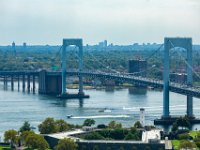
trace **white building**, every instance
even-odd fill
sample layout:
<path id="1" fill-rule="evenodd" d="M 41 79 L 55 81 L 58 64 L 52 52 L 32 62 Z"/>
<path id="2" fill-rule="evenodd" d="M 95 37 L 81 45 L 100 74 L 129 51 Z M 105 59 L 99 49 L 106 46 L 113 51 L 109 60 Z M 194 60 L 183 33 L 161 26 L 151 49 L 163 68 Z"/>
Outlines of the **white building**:
<path id="1" fill-rule="evenodd" d="M 143 127 L 145 126 L 145 109 L 144 108 L 140 108 L 140 122 Z"/>

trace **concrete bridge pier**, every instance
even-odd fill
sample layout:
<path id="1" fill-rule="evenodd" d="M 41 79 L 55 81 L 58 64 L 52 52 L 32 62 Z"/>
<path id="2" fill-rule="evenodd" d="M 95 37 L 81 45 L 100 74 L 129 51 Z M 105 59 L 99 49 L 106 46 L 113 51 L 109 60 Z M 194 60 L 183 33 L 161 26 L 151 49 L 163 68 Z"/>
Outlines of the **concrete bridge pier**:
<path id="1" fill-rule="evenodd" d="M 11 76 L 11 89 L 13 92 L 14 88 L 14 76 Z"/>
<path id="2" fill-rule="evenodd" d="M 24 93 L 25 91 L 25 75 L 23 75 L 22 78 L 22 87 Z"/>
<path id="3" fill-rule="evenodd" d="M 35 75 L 33 75 L 33 93 L 35 93 Z"/>
<path id="4" fill-rule="evenodd" d="M 20 89 L 20 76 L 19 75 L 17 80 L 18 82 L 18 92 Z"/>
<path id="5" fill-rule="evenodd" d="M 7 90 L 7 76 L 4 76 L 4 89 Z"/>
<path id="6" fill-rule="evenodd" d="M 28 75 L 27 78 L 27 88 L 29 94 L 30 92 L 30 75 Z"/>

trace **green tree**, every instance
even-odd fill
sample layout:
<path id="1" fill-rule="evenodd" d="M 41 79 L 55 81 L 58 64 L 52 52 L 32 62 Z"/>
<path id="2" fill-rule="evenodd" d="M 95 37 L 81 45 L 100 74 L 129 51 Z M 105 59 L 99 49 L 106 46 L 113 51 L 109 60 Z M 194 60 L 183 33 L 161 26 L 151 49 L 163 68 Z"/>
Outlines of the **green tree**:
<path id="1" fill-rule="evenodd" d="M 92 132 L 90 133 L 89 133 L 83 136 L 84 139 L 91 140 L 102 140 L 105 138 L 97 132 Z"/>
<path id="2" fill-rule="evenodd" d="M 118 128 L 110 131 L 110 136 L 112 139 L 119 140 L 123 140 L 128 133 L 128 130 L 126 129 Z"/>
<path id="3" fill-rule="evenodd" d="M 49 149 L 49 146 L 47 142 L 44 138 L 45 137 L 40 136 L 42 135 L 33 134 L 29 134 L 26 139 L 25 144 L 26 142 L 26 146 L 28 146 L 28 148 L 43 150 L 47 149 L 48 147 Z"/>
<path id="4" fill-rule="evenodd" d="M 25 121 L 23 125 L 20 129 L 19 131 L 22 132 L 26 131 L 30 131 L 31 129 L 31 127 L 28 121 Z"/>
<path id="5" fill-rule="evenodd" d="M 41 134 L 45 134 L 56 133 L 58 131 L 55 120 L 53 119 L 55 118 L 46 118 L 38 127 Z"/>
<path id="6" fill-rule="evenodd" d="M 175 132 L 178 130 L 178 126 L 177 122 L 174 122 L 171 129 L 174 133 Z"/>
<path id="7" fill-rule="evenodd" d="M 190 127 L 190 123 L 188 118 L 186 115 L 185 117 L 181 117 L 176 120 L 178 126 L 182 127 L 182 130 L 185 126 L 185 128 L 189 128 Z"/>
<path id="8" fill-rule="evenodd" d="M 137 128 L 142 128 L 143 127 L 141 123 L 138 121 L 136 123 L 135 121 L 134 127 Z"/>
<path id="9" fill-rule="evenodd" d="M 179 134 L 178 137 L 179 140 L 188 140 L 190 137 L 188 133 L 182 133 L 184 134 Z"/>
<path id="10" fill-rule="evenodd" d="M 36 134 L 32 131 L 23 131 L 20 136 L 20 137 L 22 144 L 25 144 L 25 142 L 27 138 L 30 134 Z"/>
<path id="11" fill-rule="evenodd" d="M 64 139 L 59 140 L 58 144 L 55 148 L 55 150 L 77 150 L 78 146 L 74 141 L 74 140 L 68 138 L 64 138 Z"/>
<path id="12" fill-rule="evenodd" d="M 69 124 L 64 121 L 65 120 L 59 119 L 61 120 L 56 120 L 56 123 L 55 121 L 57 128 L 58 132 L 60 132 L 67 131 L 71 129 Z"/>
<path id="13" fill-rule="evenodd" d="M 117 121 L 112 121 L 108 124 L 108 128 L 113 129 L 118 129 L 122 128 L 122 124 L 120 123 L 115 122 Z"/>
<path id="14" fill-rule="evenodd" d="M 138 134 L 136 133 L 132 134 L 130 131 L 125 137 L 124 140 L 140 140 L 140 138 Z"/>
<path id="15" fill-rule="evenodd" d="M 91 126 L 95 124 L 95 120 L 91 119 L 86 119 L 83 124 L 83 126 Z"/>
<path id="16" fill-rule="evenodd" d="M 18 133 L 17 131 L 12 129 L 13 130 L 9 130 L 4 133 L 4 141 L 6 142 L 10 142 L 10 143 L 12 147 L 14 143 L 15 145 L 17 141 L 17 137 Z"/>
<path id="17" fill-rule="evenodd" d="M 183 140 L 180 142 L 179 149 L 190 149 L 197 148 L 196 144 L 192 142 L 191 142 L 188 140 Z"/>

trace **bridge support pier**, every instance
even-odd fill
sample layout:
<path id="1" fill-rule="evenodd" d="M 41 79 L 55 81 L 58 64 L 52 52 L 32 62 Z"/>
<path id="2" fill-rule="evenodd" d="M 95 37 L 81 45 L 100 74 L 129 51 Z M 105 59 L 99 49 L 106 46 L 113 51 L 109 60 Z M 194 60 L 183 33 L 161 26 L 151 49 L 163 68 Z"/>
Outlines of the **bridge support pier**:
<path id="1" fill-rule="evenodd" d="M 33 93 L 35 93 L 35 75 L 33 75 Z"/>
<path id="2" fill-rule="evenodd" d="M 25 75 L 23 75 L 22 78 L 22 87 L 24 93 L 25 91 Z"/>
<path id="3" fill-rule="evenodd" d="M 7 90 L 7 76 L 4 76 L 4 89 Z"/>
<path id="4" fill-rule="evenodd" d="M 28 75 L 27 78 L 27 88 L 29 94 L 30 92 L 30 75 Z"/>
<path id="5" fill-rule="evenodd" d="M 18 76 L 18 92 L 20 89 L 20 76 Z"/>
<path id="6" fill-rule="evenodd" d="M 13 92 L 14 88 L 14 78 L 15 77 L 11 76 L 11 89 Z"/>

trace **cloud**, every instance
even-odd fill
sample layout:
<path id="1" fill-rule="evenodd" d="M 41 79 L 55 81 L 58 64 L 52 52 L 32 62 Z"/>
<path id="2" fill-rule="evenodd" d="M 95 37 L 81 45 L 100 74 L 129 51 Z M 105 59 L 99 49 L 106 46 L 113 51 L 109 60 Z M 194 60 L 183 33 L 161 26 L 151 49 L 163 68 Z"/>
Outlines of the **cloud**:
<path id="1" fill-rule="evenodd" d="M 0 13 L 1 25 L 0 32 L 2 36 L 0 38 L 1 43 L 6 44 L 14 40 L 21 42 L 26 41 L 36 44 L 43 44 L 47 43 L 52 44 L 58 44 L 63 37 L 83 37 L 85 42 L 90 43 L 95 43 L 101 40 L 106 39 L 115 43 L 122 44 L 127 44 L 135 41 L 140 42 L 162 42 L 165 35 L 166 36 L 188 36 L 193 37 L 195 42 L 199 42 L 200 28 L 200 4 L 199 0 L 118 0 L 107 0 L 105 1 L 99 0 L 33 0 L 0 0 Z"/>

